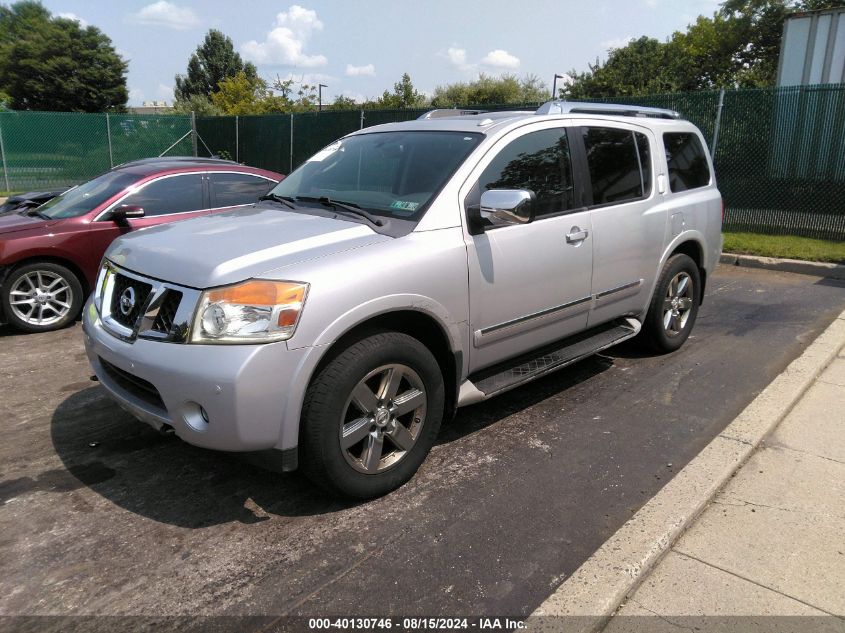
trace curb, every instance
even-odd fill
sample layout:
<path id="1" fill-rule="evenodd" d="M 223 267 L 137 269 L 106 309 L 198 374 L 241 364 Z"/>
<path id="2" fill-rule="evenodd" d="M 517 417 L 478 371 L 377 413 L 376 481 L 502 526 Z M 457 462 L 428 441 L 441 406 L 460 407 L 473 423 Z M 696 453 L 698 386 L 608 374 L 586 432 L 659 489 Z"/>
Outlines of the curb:
<path id="1" fill-rule="evenodd" d="M 821 262 L 814 262 L 799 260 L 756 256 L 728 253 L 723 253 L 720 258 L 720 263 L 737 266 L 772 270 L 816 276 L 841 280 L 845 280 L 845 265 Z"/>
<path id="2" fill-rule="evenodd" d="M 716 494 L 754 452 L 763 438 L 776 428 L 823 370 L 845 347 L 845 311 L 843 311 L 813 343 L 760 393 L 737 417 L 585 562 L 550 596 L 526 620 L 527 628 L 536 631 L 562 630 L 563 626 L 560 616 L 568 616 L 565 629 L 569 633 L 591 633 L 604 627 L 623 601 L 645 578 L 663 555 L 695 520 Z"/>

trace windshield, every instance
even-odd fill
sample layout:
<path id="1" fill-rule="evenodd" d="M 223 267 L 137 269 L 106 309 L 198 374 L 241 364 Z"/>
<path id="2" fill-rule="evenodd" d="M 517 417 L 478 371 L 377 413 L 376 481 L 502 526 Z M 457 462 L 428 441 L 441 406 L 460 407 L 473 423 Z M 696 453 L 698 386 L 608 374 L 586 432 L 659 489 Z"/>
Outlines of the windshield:
<path id="1" fill-rule="evenodd" d="M 379 216 L 416 221 L 421 217 L 429 203 L 461 163 L 483 138 L 481 134 L 474 133 L 435 131 L 381 132 L 352 136 L 333 143 L 317 153 L 274 188 L 271 193 L 298 201 L 306 201 L 324 198 L 337 202 L 354 205 Z"/>
<path id="2" fill-rule="evenodd" d="M 52 219 L 68 218 L 80 216 L 89 212 L 139 179 L 139 177 L 125 172 L 108 172 L 100 176 L 71 189 L 38 207 L 38 212 Z"/>

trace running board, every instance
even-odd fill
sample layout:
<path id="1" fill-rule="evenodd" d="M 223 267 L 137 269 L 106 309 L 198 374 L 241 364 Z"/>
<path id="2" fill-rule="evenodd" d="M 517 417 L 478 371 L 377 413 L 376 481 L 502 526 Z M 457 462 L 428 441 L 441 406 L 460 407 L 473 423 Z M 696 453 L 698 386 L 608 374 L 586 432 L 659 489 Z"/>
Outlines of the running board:
<path id="1" fill-rule="evenodd" d="M 641 323 L 632 317 L 618 320 L 579 334 L 527 355 L 523 355 L 505 364 L 501 364 L 473 375 L 462 384 L 459 392 L 458 407 L 479 402 L 562 368 L 607 348 L 637 335 L 641 328 Z"/>

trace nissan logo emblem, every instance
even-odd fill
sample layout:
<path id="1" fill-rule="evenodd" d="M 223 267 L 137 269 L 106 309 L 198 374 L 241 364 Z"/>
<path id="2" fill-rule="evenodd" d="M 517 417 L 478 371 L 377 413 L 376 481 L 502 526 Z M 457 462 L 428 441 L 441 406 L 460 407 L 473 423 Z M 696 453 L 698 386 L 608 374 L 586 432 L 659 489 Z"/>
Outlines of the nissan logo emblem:
<path id="1" fill-rule="evenodd" d="M 129 315 L 135 306 L 136 300 L 134 288 L 130 287 L 127 287 L 120 296 L 119 305 L 120 312 L 125 316 Z"/>

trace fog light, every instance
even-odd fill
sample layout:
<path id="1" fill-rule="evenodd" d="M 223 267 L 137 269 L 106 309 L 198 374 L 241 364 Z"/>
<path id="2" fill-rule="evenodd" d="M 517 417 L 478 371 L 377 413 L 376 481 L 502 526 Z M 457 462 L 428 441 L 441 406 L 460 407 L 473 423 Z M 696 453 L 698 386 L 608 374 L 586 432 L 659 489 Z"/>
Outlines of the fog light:
<path id="1" fill-rule="evenodd" d="M 193 430 L 199 432 L 203 432 L 207 431 L 209 424 L 209 416 L 206 410 L 196 402 L 188 401 L 183 404 L 181 408 L 182 417 L 189 427 Z"/>

